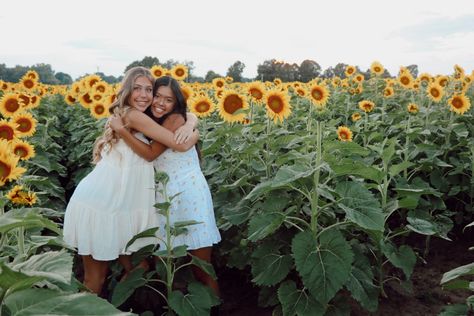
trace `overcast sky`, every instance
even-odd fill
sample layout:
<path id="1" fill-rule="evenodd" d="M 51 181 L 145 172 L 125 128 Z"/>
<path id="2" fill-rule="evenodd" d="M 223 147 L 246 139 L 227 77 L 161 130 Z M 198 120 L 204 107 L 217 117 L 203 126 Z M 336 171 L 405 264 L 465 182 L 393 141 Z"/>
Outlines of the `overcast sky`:
<path id="1" fill-rule="evenodd" d="M 374 60 L 378 60 L 394 75 L 402 65 L 417 64 L 419 71 L 434 74 L 452 74 L 454 64 L 458 64 L 470 73 L 474 68 L 474 0 L 401 0 L 393 1 L 371 0 L 324 1 L 310 0 L 241 0 L 237 1 L 213 0 L 140 0 L 132 1 L 80 0 L 3 0 L 0 6 L 0 63 L 10 67 L 17 65 L 28 66 L 39 63 L 51 64 L 54 71 L 69 73 L 74 79 L 85 74 L 100 71 L 108 75 L 120 76 L 130 63 L 146 56 L 158 57 L 163 63 L 170 58 L 180 62 L 194 61 L 194 75 L 204 76 L 210 69 L 224 76 L 229 66 L 238 60 L 245 64 L 244 77 L 253 78 L 257 75 L 257 66 L 270 58 L 299 64 L 306 59 L 315 60 L 325 69 L 340 62 L 358 66 L 365 71 Z"/>

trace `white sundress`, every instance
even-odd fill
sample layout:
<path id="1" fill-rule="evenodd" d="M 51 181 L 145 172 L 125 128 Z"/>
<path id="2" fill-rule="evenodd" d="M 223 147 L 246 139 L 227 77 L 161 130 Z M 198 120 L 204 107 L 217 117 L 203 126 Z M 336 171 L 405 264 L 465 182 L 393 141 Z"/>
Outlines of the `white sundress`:
<path id="1" fill-rule="evenodd" d="M 158 226 L 155 205 L 154 174 L 153 163 L 145 160 L 133 152 L 130 148 L 121 138 L 108 153 L 103 152 L 102 158 L 92 171 L 78 184 L 67 206 L 64 219 L 63 238 L 68 245 L 75 247 L 79 255 L 92 255 L 93 259 L 107 261 L 116 259 L 119 255 L 131 253 L 149 244 L 153 244 L 158 241 L 154 238 L 148 238 L 138 239 L 125 251 L 126 244 L 131 240 L 133 236 L 149 228 Z M 148 142 L 142 134 L 138 133 L 134 136 L 145 142 Z"/>
<path id="2" fill-rule="evenodd" d="M 183 245 L 187 245 L 189 250 L 212 246 L 220 241 L 221 237 L 216 224 L 211 195 L 207 182 L 201 170 L 196 149 L 193 147 L 185 152 L 179 152 L 169 148 L 162 153 L 154 162 L 155 170 L 168 173 L 169 181 L 166 188 L 168 197 L 181 193 L 172 200 L 170 210 L 170 221 L 171 225 L 178 221 L 183 221 L 194 220 L 202 223 L 193 225 L 187 227 L 187 233 L 174 237 L 172 247 Z M 166 250 L 165 246 L 162 240 L 166 240 L 166 233 L 165 229 L 166 219 L 163 215 L 158 214 L 159 228 L 157 235 L 159 238 L 160 250 Z M 156 202 L 163 202 L 163 196 L 157 191 Z"/>

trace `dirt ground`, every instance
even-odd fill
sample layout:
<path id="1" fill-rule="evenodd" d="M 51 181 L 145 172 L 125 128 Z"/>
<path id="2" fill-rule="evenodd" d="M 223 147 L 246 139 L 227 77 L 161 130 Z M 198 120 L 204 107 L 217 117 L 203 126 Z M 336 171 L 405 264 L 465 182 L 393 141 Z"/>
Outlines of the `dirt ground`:
<path id="1" fill-rule="evenodd" d="M 369 315 L 373 316 L 390 315 L 438 315 L 444 306 L 449 304 L 464 303 L 467 297 L 471 295 L 470 291 L 452 290 L 443 290 L 439 284 L 443 274 L 451 269 L 474 261 L 474 251 L 468 251 L 469 246 L 474 246 L 471 236 L 464 236 L 464 240 L 447 241 L 439 238 L 434 238 L 430 240 L 429 252 L 424 261 L 419 258 L 411 278 L 412 282 L 412 293 L 408 293 L 396 282 L 387 284 L 385 289 L 388 297 L 380 299 L 378 312 L 372 314 L 360 308 L 355 301 L 349 303 L 352 307 L 351 315 L 358 316 Z M 252 285 L 244 272 L 233 270 L 228 270 L 220 272 L 221 287 L 223 302 L 220 309 L 220 316 L 272 316 L 272 308 L 262 308 L 257 306 L 258 289 Z M 421 257 L 425 249 L 425 237 L 422 236 L 408 242 Z"/>

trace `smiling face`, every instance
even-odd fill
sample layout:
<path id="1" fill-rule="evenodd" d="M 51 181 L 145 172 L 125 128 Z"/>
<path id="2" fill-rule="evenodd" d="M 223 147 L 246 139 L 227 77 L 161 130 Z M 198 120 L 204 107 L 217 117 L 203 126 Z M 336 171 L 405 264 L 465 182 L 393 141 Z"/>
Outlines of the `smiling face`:
<path id="1" fill-rule="evenodd" d="M 173 110 L 176 103 L 176 98 L 170 86 L 160 86 L 157 90 L 155 96 L 153 97 L 153 101 L 151 111 L 154 117 L 160 118 L 169 113 Z"/>
<path id="2" fill-rule="evenodd" d="M 152 88 L 153 89 L 152 83 L 147 77 L 141 76 L 136 78 L 132 88 L 132 92 L 129 99 L 129 104 L 136 109 L 142 112 L 144 112 L 151 103 L 153 98 Z"/>

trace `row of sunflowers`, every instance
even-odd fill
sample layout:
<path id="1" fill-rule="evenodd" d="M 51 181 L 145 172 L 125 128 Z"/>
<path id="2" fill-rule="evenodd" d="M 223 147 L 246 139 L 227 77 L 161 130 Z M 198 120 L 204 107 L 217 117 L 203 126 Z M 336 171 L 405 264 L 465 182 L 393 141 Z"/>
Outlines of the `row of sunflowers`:
<path id="1" fill-rule="evenodd" d="M 292 107 L 301 103 L 305 100 L 313 104 L 316 111 L 324 111 L 332 95 L 345 94 L 350 97 L 360 95 L 367 87 L 375 90 L 372 100 L 366 99 L 358 101 L 358 109 L 349 114 L 353 123 L 374 110 L 378 103 L 384 103 L 397 95 L 406 94 L 407 98 L 406 110 L 415 116 L 420 110 L 420 102 L 427 98 L 426 107 L 444 102 L 449 110 L 457 114 L 462 115 L 471 108 L 471 103 L 466 94 L 474 79 L 474 72 L 467 75 L 462 67 L 455 65 L 453 75 L 431 75 L 425 72 L 415 78 L 406 67 L 401 67 L 397 78 L 381 78 L 385 70 L 382 64 L 376 61 L 370 67 L 371 78 L 367 78 L 362 74 L 357 72 L 355 66 L 347 66 L 344 79 L 338 77 L 327 79 L 315 78 L 309 82 L 282 82 L 278 78 L 271 82 L 254 81 L 247 83 L 234 83 L 231 77 L 216 78 L 210 83 L 187 83 L 188 69 L 179 63 L 170 70 L 156 64 L 150 70 L 155 77 L 170 75 L 181 82 L 182 90 L 191 111 L 201 118 L 206 118 L 216 112 L 224 122 L 249 124 L 252 120 L 255 107 L 264 107 L 268 117 L 276 123 L 281 123 L 292 114 Z M 97 75 L 88 75 L 68 86 L 52 86 L 40 84 L 37 72 L 28 71 L 18 83 L 0 82 L 0 90 L 3 94 L 0 103 L 0 111 L 2 115 L 0 122 L 0 143 L 1 165 L 0 185 L 16 180 L 26 171 L 18 162 L 30 159 L 35 155 L 34 146 L 25 140 L 34 134 L 37 122 L 29 110 L 39 106 L 42 96 L 58 94 L 63 95 L 66 103 L 72 106 L 78 104 L 87 109 L 94 118 L 99 119 L 110 116 L 108 109 L 115 99 L 120 84 L 108 84 Z M 33 192 L 23 191 L 23 186 L 17 185 L 6 196 L 15 203 L 33 204 L 36 198 Z M 342 141 L 352 141 L 353 133 L 347 125 L 340 125 L 337 130 L 338 138 Z M 296 102 L 290 102 L 291 97 L 296 96 Z"/>

